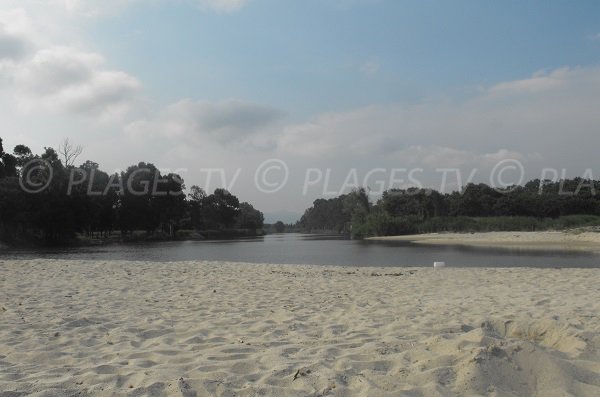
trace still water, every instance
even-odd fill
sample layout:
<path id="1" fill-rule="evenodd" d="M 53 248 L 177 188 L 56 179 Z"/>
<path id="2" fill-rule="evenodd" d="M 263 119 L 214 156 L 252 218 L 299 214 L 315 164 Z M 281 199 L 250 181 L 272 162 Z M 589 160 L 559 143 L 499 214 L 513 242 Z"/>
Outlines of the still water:
<path id="1" fill-rule="evenodd" d="M 205 260 L 265 263 L 364 266 L 431 266 L 434 261 L 445 261 L 449 266 L 466 267 L 600 267 L 600 255 L 595 254 L 554 251 L 539 252 L 537 251 L 416 245 L 404 242 L 381 242 L 346 240 L 336 236 L 293 234 L 275 234 L 257 238 L 220 241 L 191 241 L 108 245 L 104 246 L 30 250 L 0 249 L 0 259 L 49 258 L 54 259 L 160 261 Z"/>

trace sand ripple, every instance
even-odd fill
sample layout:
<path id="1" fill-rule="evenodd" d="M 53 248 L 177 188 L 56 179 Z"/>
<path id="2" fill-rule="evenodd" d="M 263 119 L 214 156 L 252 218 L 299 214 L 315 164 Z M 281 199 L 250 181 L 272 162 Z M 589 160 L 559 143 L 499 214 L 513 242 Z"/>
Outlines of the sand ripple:
<path id="1" fill-rule="evenodd" d="M 600 396 L 600 271 L 593 269 L 386 269 L 192 262 L 170 263 L 30 260 L 26 261 L 0 261 L 0 396 L 128 395 L 239 396 Z"/>

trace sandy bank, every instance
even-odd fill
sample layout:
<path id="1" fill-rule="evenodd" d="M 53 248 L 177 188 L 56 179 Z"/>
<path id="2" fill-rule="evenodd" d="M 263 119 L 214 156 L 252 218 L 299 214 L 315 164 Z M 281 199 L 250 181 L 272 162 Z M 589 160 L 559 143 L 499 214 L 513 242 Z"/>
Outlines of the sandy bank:
<path id="1" fill-rule="evenodd" d="M 600 273 L 593 269 L 443 269 L 361 268 L 191 262 L 171 263 L 122 262 L 0 261 L 0 395 L 62 395 L 297 396 L 600 396 Z"/>
<path id="2" fill-rule="evenodd" d="M 370 240 L 387 241 L 406 241 L 420 244 L 476 246 L 483 247 L 502 247 L 516 249 L 532 249 L 549 250 L 547 249 L 578 251 L 590 251 L 600 253 L 600 233 L 590 232 L 577 233 L 556 231 L 557 232 L 499 232 L 477 233 L 437 233 L 416 235 L 398 236 L 378 237 L 370 238 Z"/>

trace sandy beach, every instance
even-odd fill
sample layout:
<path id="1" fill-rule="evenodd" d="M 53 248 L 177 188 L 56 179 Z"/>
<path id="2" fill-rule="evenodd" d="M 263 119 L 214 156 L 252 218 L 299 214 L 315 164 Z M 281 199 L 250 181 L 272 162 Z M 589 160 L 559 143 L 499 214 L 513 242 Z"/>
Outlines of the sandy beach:
<path id="1" fill-rule="evenodd" d="M 442 245 L 455 245 L 481 247 L 538 250 L 546 250 L 551 249 L 567 251 L 586 251 L 600 253 L 600 232 L 549 231 L 545 232 L 498 232 L 476 233 L 437 233 L 413 235 L 378 237 L 369 238 L 369 240 L 388 241 L 405 241 L 419 244 Z"/>
<path id="2" fill-rule="evenodd" d="M 104 396 L 370 396 L 599 396 L 600 390 L 600 276 L 596 269 L 364 268 L 193 262 L 164 263 L 33 260 L 21 261 L 0 261 L 0 396 L 75 396 L 99 395 Z"/>

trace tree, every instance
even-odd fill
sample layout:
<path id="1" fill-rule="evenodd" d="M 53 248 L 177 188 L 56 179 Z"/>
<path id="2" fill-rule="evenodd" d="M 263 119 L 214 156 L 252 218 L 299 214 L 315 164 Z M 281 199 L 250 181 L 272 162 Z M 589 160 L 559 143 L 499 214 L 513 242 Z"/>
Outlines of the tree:
<path id="1" fill-rule="evenodd" d="M 220 188 L 215 190 L 213 194 L 208 196 L 204 201 L 204 205 L 206 220 L 209 227 L 224 228 L 232 227 L 239 212 L 239 201 L 237 197 L 233 195 L 225 189 Z"/>
<path id="2" fill-rule="evenodd" d="M 32 154 L 31 149 L 25 145 L 19 144 L 20 145 L 16 145 L 13 151 L 14 155 L 18 157 L 24 157 L 31 156 Z"/>
<path id="3" fill-rule="evenodd" d="M 190 192 L 188 195 L 188 204 L 191 226 L 199 230 L 203 229 L 205 226 L 205 215 L 203 211 L 207 195 L 205 191 L 198 186 L 194 185 L 190 188 Z"/>
<path id="4" fill-rule="evenodd" d="M 2 164 L 0 172 L 0 177 L 4 176 L 7 177 L 13 177 L 17 176 L 18 172 L 17 167 L 17 159 L 10 154 L 4 153 L 1 158 Z"/>
<path id="5" fill-rule="evenodd" d="M 0 178 L 7 177 L 12 177 L 17 176 L 17 159 L 13 156 L 9 154 L 4 152 L 2 142 L 2 138 L 0 138 Z"/>
<path id="6" fill-rule="evenodd" d="M 73 166 L 76 160 L 83 151 L 83 147 L 79 145 L 75 147 L 71 144 L 69 138 L 65 138 L 59 146 L 58 151 L 62 158 L 64 166 L 68 168 Z"/>
<path id="7" fill-rule="evenodd" d="M 128 167 L 126 171 L 121 174 L 121 178 L 124 189 L 119 199 L 118 213 L 119 223 L 121 230 L 124 234 L 136 230 L 145 230 L 148 234 L 152 234 L 160 224 L 159 209 L 153 205 L 154 198 L 152 194 L 155 178 L 161 176 L 154 164 L 141 162 L 136 165 Z"/>
<path id="8" fill-rule="evenodd" d="M 190 192 L 188 195 L 190 201 L 196 203 L 201 203 L 207 196 L 206 192 L 203 189 L 196 185 L 194 185 L 190 188 Z"/>
<path id="9" fill-rule="evenodd" d="M 277 233 L 283 233 L 285 230 L 285 224 L 281 221 L 277 221 L 274 225 L 274 227 Z"/>
<path id="10" fill-rule="evenodd" d="M 33 159 L 33 156 L 30 148 L 24 145 L 16 145 L 13 151 L 13 154 L 16 159 L 16 164 L 19 170 L 20 171 L 26 164 L 28 162 Z"/>
<path id="11" fill-rule="evenodd" d="M 194 228 L 224 228 L 237 227 L 249 229 L 259 229 L 263 227 L 263 214 L 248 203 L 240 203 L 237 197 L 222 188 L 209 195 L 197 186 L 192 186 L 188 197 L 184 194 L 185 186 L 183 179 L 177 174 L 162 175 L 153 164 L 141 162 L 128 168 L 120 174 L 109 175 L 101 170 L 97 163 L 87 159 L 79 168 L 73 168 L 73 163 L 81 152 L 81 147 L 74 148 L 66 139 L 58 151 L 50 147 L 45 148 L 43 153 L 35 156 L 26 145 L 17 145 L 14 149 L 14 155 L 6 154 L 0 138 L 0 241 L 28 240 L 54 244 L 68 242 L 79 234 L 90 236 L 106 236 L 117 226 L 124 235 L 135 230 L 144 230 L 150 235 L 160 229 L 168 236 L 175 237 L 185 219 L 191 219 Z M 24 190 L 16 177 L 20 171 L 40 187 L 49 184 L 41 191 L 35 193 Z"/>
<path id="12" fill-rule="evenodd" d="M 346 196 L 344 195 L 330 199 L 318 199 L 313 202 L 313 206 L 305 211 L 298 224 L 306 231 L 330 231 L 338 233 L 344 231 L 351 220 L 351 214 L 344 211 L 344 200 Z"/>
<path id="13" fill-rule="evenodd" d="M 165 232 L 170 236 L 174 237 L 186 212 L 186 198 L 183 191 L 185 187 L 183 179 L 177 174 L 171 173 L 165 176 L 160 177 L 161 183 L 155 183 L 156 189 L 153 206 L 158 210 L 161 228 Z"/>
<path id="14" fill-rule="evenodd" d="M 246 202 L 242 202 L 239 207 L 240 208 L 237 222 L 239 228 L 246 229 L 251 229 L 253 230 L 262 229 L 264 224 L 264 217 L 262 213 L 254 208 L 252 205 Z"/>
<path id="15" fill-rule="evenodd" d="M 88 160 L 81 165 L 78 170 L 73 169 L 69 172 L 78 172 L 79 175 L 76 180 L 82 179 L 82 183 L 72 187 L 72 191 L 71 195 L 77 202 L 81 212 L 79 222 L 83 230 L 87 235 L 91 237 L 96 233 L 101 236 L 107 237 L 112 231 L 115 225 L 116 215 L 116 209 L 118 205 L 118 192 L 115 186 L 108 186 L 111 180 L 111 176 L 99 169 L 99 163 Z M 113 180 L 117 176 L 112 176 Z"/>
<path id="16" fill-rule="evenodd" d="M 5 172 L 4 165 L 2 161 L 2 156 L 4 155 L 3 142 L 1 137 L 0 140 L 0 178 L 4 178 L 5 176 Z"/>
<path id="17" fill-rule="evenodd" d="M 363 188 L 355 189 L 343 198 L 343 204 L 344 212 L 349 214 L 352 227 L 356 225 L 364 223 L 370 211 L 370 205 L 367 191 Z"/>

